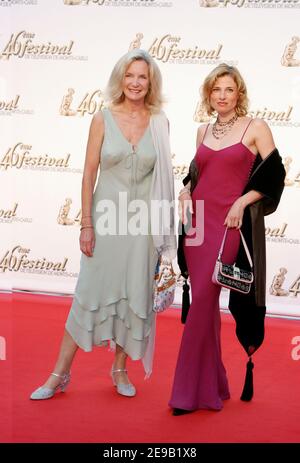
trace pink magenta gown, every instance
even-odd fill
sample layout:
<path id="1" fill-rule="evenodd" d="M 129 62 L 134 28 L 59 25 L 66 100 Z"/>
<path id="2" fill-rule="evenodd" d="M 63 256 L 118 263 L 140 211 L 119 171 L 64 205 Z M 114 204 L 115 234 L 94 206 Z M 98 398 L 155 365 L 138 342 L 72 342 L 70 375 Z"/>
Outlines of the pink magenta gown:
<path id="1" fill-rule="evenodd" d="M 188 410 L 205 409 L 220 410 L 223 406 L 222 401 L 230 397 L 227 378 L 221 355 L 220 334 L 221 322 L 219 304 L 220 286 L 214 284 L 211 279 L 218 253 L 225 229 L 223 224 L 228 211 L 236 199 L 241 196 L 248 180 L 255 156 L 242 142 L 246 129 L 239 143 L 215 151 L 202 142 L 199 146 L 196 155 L 196 162 L 199 173 L 198 182 L 192 194 L 194 209 L 196 200 L 204 200 L 204 240 L 201 246 L 188 246 L 185 237 L 184 251 L 189 272 L 192 292 L 192 301 L 186 321 L 177 362 L 171 398 L 169 403 L 170 407 Z M 238 230 L 230 229 L 227 234 L 222 260 L 227 263 L 234 263 L 237 255 L 240 239 Z M 195 227 L 194 216 L 192 222 Z"/>

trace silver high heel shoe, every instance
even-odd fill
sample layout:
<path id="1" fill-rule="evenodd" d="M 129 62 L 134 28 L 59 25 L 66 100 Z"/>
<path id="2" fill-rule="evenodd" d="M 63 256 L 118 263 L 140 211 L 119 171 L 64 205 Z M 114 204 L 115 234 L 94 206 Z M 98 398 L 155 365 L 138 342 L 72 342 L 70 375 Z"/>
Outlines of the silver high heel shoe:
<path id="1" fill-rule="evenodd" d="M 117 384 L 114 377 L 114 373 L 120 372 L 124 372 L 127 373 L 127 370 L 125 369 L 113 369 L 113 367 L 112 366 L 111 374 L 113 385 L 117 388 L 117 392 L 121 395 L 128 397 L 133 397 L 136 395 L 136 391 L 135 387 L 131 384 L 121 384 L 123 383 Z"/>
<path id="2" fill-rule="evenodd" d="M 40 387 L 33 392 L 30 397 L 30 399 L 35 400 L 43 400 L 48 399 L 53 397 L 55 393 L 59 391 L 64 392 L 66 389 L 70 381 L 71 374 L 67 373 L 63 375 L 60 375 L 54 372 L 50 374 L 52 375 L 61 378 L 61 382 L 54 388 L 42 387 Z"/>

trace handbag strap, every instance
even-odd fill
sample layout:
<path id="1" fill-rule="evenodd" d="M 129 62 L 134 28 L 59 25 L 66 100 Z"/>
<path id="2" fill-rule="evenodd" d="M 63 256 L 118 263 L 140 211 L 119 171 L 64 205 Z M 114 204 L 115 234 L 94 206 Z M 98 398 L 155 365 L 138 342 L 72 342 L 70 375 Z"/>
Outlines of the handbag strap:
<path id="1" fill-rule="evenodd" d="M 253 268 L 253 265 L 251 256 L 247 245 L 241 230 L 239 229 L 240 234 L 243 245 L 249 262 L 251 269 Z M 221 246 L 219 251 L 218 260 L 221 260 L 221 258 L 223 251 L 227 234 L 228 228 L 229 227 L 226 227 Z"/>

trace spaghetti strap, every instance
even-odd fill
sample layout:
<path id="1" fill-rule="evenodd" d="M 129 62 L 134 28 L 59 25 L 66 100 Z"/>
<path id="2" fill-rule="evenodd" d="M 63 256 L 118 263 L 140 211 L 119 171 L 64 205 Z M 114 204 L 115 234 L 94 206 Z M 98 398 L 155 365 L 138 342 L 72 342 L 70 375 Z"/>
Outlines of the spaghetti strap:
<path id="1" fill-rule="evenodd" d="M 252 118 L 251 118 L 244 131 L 241 138 L 240 142 L 242 142 L 247 130 L 248 130 L 248 128 L 253 120 Z"/>
<path id="2" fill-rule="evenodd" d="M 210 124 L 208 123 L 205 130 L 203 138 L 201 142 L 202 143 L 203 143 L 207 132 L 208 128 Z"/>

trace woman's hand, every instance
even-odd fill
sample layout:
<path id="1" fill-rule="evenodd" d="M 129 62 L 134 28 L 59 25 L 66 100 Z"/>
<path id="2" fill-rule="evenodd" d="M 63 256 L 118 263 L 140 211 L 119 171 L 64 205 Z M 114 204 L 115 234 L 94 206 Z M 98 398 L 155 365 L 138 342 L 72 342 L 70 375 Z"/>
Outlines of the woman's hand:
<path id="1" fill-rule="evenodd" d="M 92 227 L 90 228 L 84 228 L 81 230 L 80 237 L 79 242 L 80 240 L 80 249 L 82 253 L 89 257 L 92 257 L 95 245 L 95 233 L 93 228 Z"/>
<path id="2" fill-rule="evenodd" d="M 243 198 L 241 197 L 234 202 L 229 211 L 225 219 L 224 224 L 225 225 L 229 228 L 235 228 L 240 229 L 242 225 L 243 216 L 245 207 Z"/>
<path id="3" fill-rule="evenodd" d="M 179 217 L 184 226 L 188 221 L 188 213 L 193 214 L 193 208 L 191 196 L 187 189 L 179 194 Z"/>

